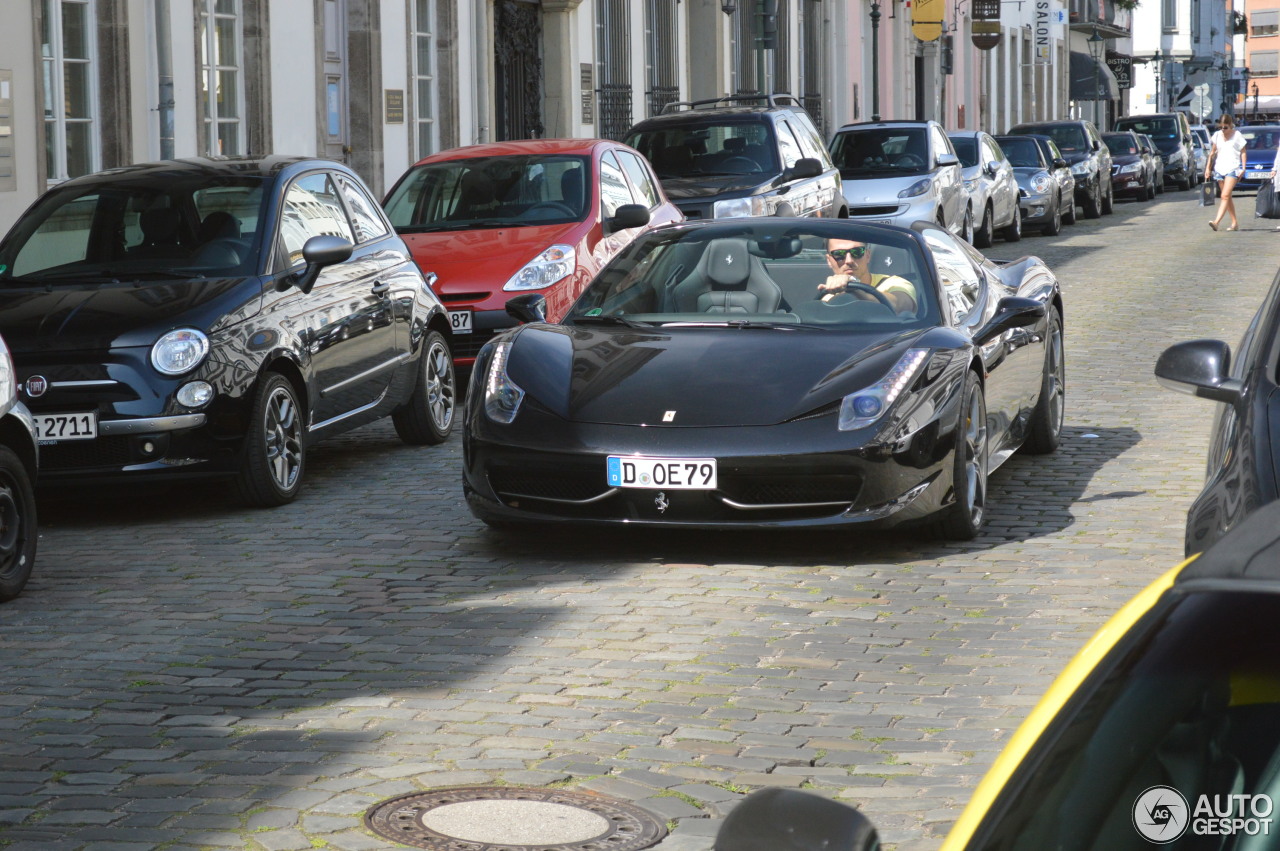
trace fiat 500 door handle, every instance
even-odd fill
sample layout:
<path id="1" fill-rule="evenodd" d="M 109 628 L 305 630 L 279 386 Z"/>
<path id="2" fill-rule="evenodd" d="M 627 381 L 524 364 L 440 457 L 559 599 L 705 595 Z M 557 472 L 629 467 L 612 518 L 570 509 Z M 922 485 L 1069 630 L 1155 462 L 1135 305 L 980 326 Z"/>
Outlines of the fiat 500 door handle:
<path id="1" fill-rule="evenodd" d="M 380 295 L 389 291 L 391 287 L 390 283 L 388 282 L 377 281 L 372 288 L 371 292 L 376 295 Z"/>

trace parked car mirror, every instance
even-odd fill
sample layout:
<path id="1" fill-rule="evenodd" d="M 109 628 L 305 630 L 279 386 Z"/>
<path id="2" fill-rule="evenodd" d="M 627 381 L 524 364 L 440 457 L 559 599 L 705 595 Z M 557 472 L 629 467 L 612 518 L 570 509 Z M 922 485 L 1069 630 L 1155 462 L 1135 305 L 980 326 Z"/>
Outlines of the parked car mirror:
<path id="1" fill-rule="evenodd" d="M 346 261 L 351 256 L 353 249 L 352 243 L 344 238 L 328 235 L 310 237 L 303 246 L 302 253 L 306 265 L 302 271 L 295 276 L 291 283 L 303 293 L 310 293 L 320 273 L 325 267 Z"/>
<path id="2" fill-rule="evenodd" d="M 1053 160 L 1053 167 L 1056 169 L 1065 168 L 1069 168 L 1069 163 L 1064 159 L 1059 157 Z"/>
<path id="3" fill-rule="evenodd" d="M 959 165 L 959 159 L 955 154 L 949 153 L 942 153 L 937 156 L 936 161 L 936 165 L 939 167 Z"/>
<path id="4" fill-rule="evenodd" d="M 529 293 L 510 298 L 506 304 L 506 311 L 508 315 L 520 322 L 525 324 L 546 321 L 546 300 L 544 295 L 537 293 Z M 638 206 L 636 205 L 624 205 L 623 209 L 627 206 Z"/>
<path id="5" fill-rule="evenodd" d="M 612 232 L 647 225 L 650 220 L 650 214 L 648 209 L 642 205 L 636 204 L 624 204 L 617 208 L 614 215 L 605 221 L 607 232 Z"/>
<path id="6" fill-rule="evenodd" d="M 990 176 L 995 176 L 999 168 L 999 163 L 993 160 L 987 162 L 984 171 Z"/>
<path id="7" fill-rule="evenodd" d="M 806 157 L 800 159 L 789 169 L 792 179 L 802 179 L 816 177 L 822 174 L 823 170 L 822 164 L 818 159 Z"/>
<path id="8" fill-rule="evenodd" d="M 814 851 L 818 849 L 838 849 L 842 851 L 874 851 L 880 846 L 875 827 L 868 818 L 853 807 L 815 794 L 792 789 L 770 787 L 754 791 L 729 812 L 715 836 L 714 851 Z"/>
<path id="9" fill-rule="evenodd" d="M 995 313 L 983 328 L 974 335 L 974 344 L 980 346 L 984 345 L 1009 330 L 1034 324 L 1044 317 L 1046 312 L 1045 305 L 1038 300 L 1013 296 L 1002 299 L 997 303 Z"/>
<path id="10" fill-rule="evenodd" d="M 1091 150 L 1096 151 L 1101 151 L 1101 143 L 1095 139 L 1091 144 Z"/>
<path id="11" fill-rule="evenodd" d="M 1160 384 L 1168 389 L 1230 404 L 1239 401 L 1243 392 L 1243 385 L 1241 381 L 1229 377 L 1231 354 L 1229 344 L 1218 340 L 1204 339 L 1178 343 L 1166 349 L 1160 356 L 1155 367 L 1155 374 Z"/>

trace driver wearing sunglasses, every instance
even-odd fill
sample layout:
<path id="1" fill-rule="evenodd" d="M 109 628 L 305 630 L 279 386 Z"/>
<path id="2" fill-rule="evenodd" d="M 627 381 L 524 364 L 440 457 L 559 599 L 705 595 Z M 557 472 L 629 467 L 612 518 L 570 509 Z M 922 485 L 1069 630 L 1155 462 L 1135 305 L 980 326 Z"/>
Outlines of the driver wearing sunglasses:
<path id="1" fill-rule="evenodd" d="M 887 297 L 898 313 L 915 313 L 917 308 L 916 289 L 910 281 L 895 275 L 874 274 L 870 272 L 872 248 L 864 243 L 849 240 L 829 239 L 826 245 L 826 260 L 833 273 L 818 288 L 820 300 L 828 302 L 842 294 L 865 300 L 877 300 L 872 294 L 853 285 L 862 284 L 872 287 Z"/>

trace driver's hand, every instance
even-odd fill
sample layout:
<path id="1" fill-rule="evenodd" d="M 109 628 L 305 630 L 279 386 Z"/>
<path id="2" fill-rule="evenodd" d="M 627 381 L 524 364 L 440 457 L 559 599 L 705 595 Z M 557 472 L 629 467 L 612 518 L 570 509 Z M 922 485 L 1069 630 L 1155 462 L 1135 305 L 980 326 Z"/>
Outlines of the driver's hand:
<path id="1" fill-rule="evenodd" d="M 854 280 L 852 276 L 845 274 L 830 275 L 826 281 L 819 285 L 818 289 L 820 293 L 831 294 L 842 292 L 846 290 L 850 282 Z"/>

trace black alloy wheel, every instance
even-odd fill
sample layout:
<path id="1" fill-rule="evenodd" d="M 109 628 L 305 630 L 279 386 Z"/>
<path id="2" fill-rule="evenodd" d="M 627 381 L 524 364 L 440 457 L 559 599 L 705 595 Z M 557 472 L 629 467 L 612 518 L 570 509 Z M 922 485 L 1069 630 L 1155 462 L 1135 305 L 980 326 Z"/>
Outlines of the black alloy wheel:
<path id="1" fill-rule="evenodd" d="M 34 565 L 38 538 L 37 514 L 33 488 L 27 469 L 13 450 L 5 446 L 0 446 L 0 602 L 11 600 L 18 596 L 29 579 Z"/>
<path id="2" fill-rule="evenodd" d="M 1109 179 L 1106 183 L 1105 192 L 1102 197 L 1101 204 L 1101 214 L 1108 215 L 1112 213 L 1114 209 L 1114 192 L 1113 185 Z"/>
<path id="3" fill-rule="evenodd" d="M 271 507 L 287 504 L 295 499 L 301 488 L 305 467 L 305 433 L 304 414 L 293 386 L 285 377 L 277 373 L 268 373 L 259 381 L 245 445 L 245 456 L 235 483 L 235 490 L 242 502 L 255 507 Z"/>
<path id="4" fill-rule="evenodd" d="M 949 540 L 971 540 L 978 534 L 984 522 L 987 490 L 987 459 L 988 451 L 986 409 L 982 386 L 976 373 L 970 369 L 966 374 L 965 382 L 960 402 L 960 414 L 955 432 L 956 442 L 954 453 L 953 492 L 954 501 L 942 513 L 937 522 L 936 531 L 940 537 Z"/>
<path id="5" fill-rule="evenodd" d="M 1055 307 L 1050 307 L 1045 340 L 1046 347 L 1044 371 L 1039 399 L 1031 417 L 1028 435 L 1024 446 L 1029 454 L 1046 454 L 1054 451 L 1059 445 L 1065 414 L 1065 352 L 1061 317 Z"/>
<path id="6" fill-rule="evenodd" d="M 1102 214 L 1101 203 L 1101 188 L 1099 180 L 1095 180 L 1083 203 L 1084 213 L 1085 217 L 1089 219 L 1095 219 L 1100 218 Z"/>
<path id="7" fill-rule="evenodd" d="M 439 331 L 429 331 L 423 342 L 416 386 L 409 401 L 391 416 L 397 433 L 404 442 L 416 445 L 435 445 L 444 442 L 451 434 L 455 420 L 456 404 L 456 381 L 452 355 L 444 336 Z"/>

